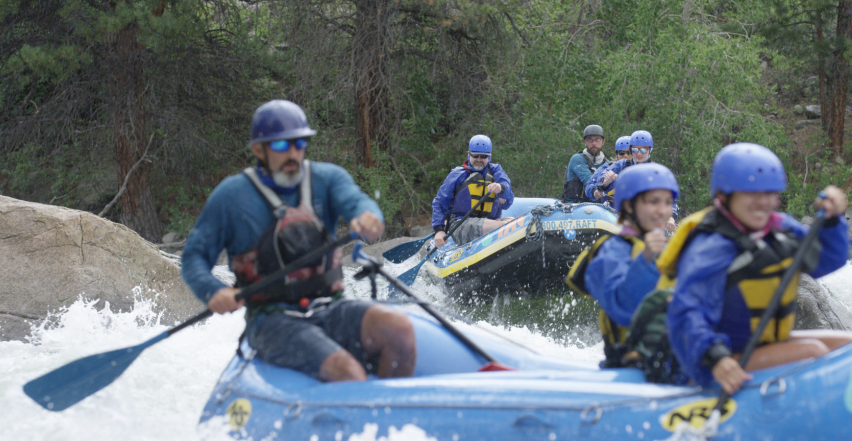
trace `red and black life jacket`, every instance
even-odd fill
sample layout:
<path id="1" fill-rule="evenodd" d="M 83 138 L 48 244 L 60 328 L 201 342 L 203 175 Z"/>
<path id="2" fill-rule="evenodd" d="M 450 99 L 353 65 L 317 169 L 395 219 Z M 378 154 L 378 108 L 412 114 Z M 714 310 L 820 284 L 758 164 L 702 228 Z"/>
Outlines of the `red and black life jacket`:
<path id="1" fill-rule="evenodd" d="M 304 160 L 305 174 L 300 186 L 300 204 L 295 207 L 287 206 L 274 191 L 261 182 L 254 168 L 246 168 L 243 172 L 269 204 L 277 222 L 267 230 L 250 250 L 234 257 L 230 266 L 237 278 L 237 287 L 247 286 L 280 269 L 301 256 L 328 243 L 331 239 L 321 220 L 315 214 L 312 203 L 311 169 L 309 160 Z M 290 273 L 279 283 L 260 291 L 249 299 L 249 303 L 277 302 L 296 303 L 306 308 L 311 299 L 331 296 L 343 290 L 341 261 L 342 251 L 337 248 L 305 266 Z"/>

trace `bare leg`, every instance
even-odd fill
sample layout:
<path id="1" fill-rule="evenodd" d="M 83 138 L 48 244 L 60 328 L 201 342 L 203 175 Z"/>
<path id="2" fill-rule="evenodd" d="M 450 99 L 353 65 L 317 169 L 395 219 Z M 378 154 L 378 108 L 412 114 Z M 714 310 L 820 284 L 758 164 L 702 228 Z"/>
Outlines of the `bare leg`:
<path id="1" fill-rule="evenodd" d="M 406 314 L 402 312 L 381 304 L 377 304 L 370 307 L 365 314 L 362 322 L 361 333 L 362 344 L 366 354 L 371 357 L 380 354 L 377 373 L 380 378 L 407 377 L 413 374 L 416 361 L 416 345 L 413 327 Z"/>
<path id="2" fill-rule="evenodd" d="M 798 330 L 794 331 L 791 331 L 791 339 L 800 339 L 804 338 L 811 339 L 818 339 L 828 347 L 830 351 L 832 351 L 840 347 L 852 342 L 852 332 L 835 330 Z"/>
<path id="3" fill-rule="evenodd" d="M 808 358 L 815 358 L 829 353 L 829 348 L 821 341 L 817 339 L 805 338 L 797 338 L 786 341 L 775 343 L 756 348 L 748 362 L 746 368 L 747 371 L 759 370 Z M 741 354 L 736 354 L 734 358 L 739 360 Z"/>
<path id="4" fill-rule="evenodd" d="M 327 357 L 320 366 L 319 377 L 320 380 L 329 382 L 342 381 L 363 381 L 367 379 L 367 375 L 365 370 L 361 364 L 348 352 L 344 349 L 340 349 Z"/>
<path id="5" fill-rule="evenodd" d="M 495 220 L 491 219 L 485 219 L 483 224 L 482 231 L 482 236 L 506 224 L 506 222 L 502 219 Z M 508 220 L 513 220 L 512 218 Z"/>

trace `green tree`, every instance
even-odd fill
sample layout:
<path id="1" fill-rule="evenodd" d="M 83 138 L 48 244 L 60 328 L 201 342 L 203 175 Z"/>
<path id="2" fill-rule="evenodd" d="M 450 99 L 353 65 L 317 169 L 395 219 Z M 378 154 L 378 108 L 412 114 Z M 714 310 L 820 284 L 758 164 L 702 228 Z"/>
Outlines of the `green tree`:
<path id="1" fill-rule="evenodd" d="M 113 162 L 117 165 L 120 221 L 150 240 L 159 241 L 162 229 L 152 188 L 152 172 L 156 168 L 166 176 L 209 163 L 191 159 L 225 155 L 234 145 L 231 137 L 223 146 L 212 145 L 211 140 L 245 125 L 261 88 L 254 85 L 267 58 L 262 51 L 263 45 L 251 40 L 248 12 L 235 1 L 144 0 L 104 1 L 4 1 L 0 54 L 0 72 L 2 76 L 0 128 L 4 134 L 3 152 L 8 156 L 16 153 L 21 163 L 0 165 L 6 177 L 5 188 L 21 190 L 30 182 L 51 182 L 67 177 L 73 185 L 90 163 Z M 57 158 L 73 159 L 66 169 L 58 168 Z M 31 184 L 28 189 L 37 195 L 46 193 Z M 57 189 L 64 194 L 73 189 Z"/>

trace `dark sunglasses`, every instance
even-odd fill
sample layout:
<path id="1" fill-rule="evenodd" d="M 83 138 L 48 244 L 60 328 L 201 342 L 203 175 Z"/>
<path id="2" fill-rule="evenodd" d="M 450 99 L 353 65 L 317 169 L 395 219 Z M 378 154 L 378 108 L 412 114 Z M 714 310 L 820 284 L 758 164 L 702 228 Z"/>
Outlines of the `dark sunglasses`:
<path id="1" fill-rule="evenodd" d="M 650 149 L 647 147 L 641 147 L 637 148 L 633 147 L 631 149 L 633 153 L 639 153 L 646 154 Z"/>
<path id="2" fill-rule="evenodd" d="M 479 159 L 485 159 L 489 158 L 490 155 L 485 154 L 483 155 L 476 155 L 472 154 L 470 155 L 472 158 Z"/>
<path id="3" fill-rule="evenodd" d="M 300 139 L 288 140 L 281 140 L 271 141 L 269 144 L 271 150 L 277 152 L 284 152 L 288 151 L 291 147 L 295 146 L 296 150 L 303 150 L 308 147 L 309 141 L 307 138 L 298 138 Z"/>
<path id="4" fill-rule="evenodd" d="M 627 156 L 631 155 L 631 152 L 627 150 L 621 150 L 623 151 L 618 151 L 615 153 L 619 156 Z"/>

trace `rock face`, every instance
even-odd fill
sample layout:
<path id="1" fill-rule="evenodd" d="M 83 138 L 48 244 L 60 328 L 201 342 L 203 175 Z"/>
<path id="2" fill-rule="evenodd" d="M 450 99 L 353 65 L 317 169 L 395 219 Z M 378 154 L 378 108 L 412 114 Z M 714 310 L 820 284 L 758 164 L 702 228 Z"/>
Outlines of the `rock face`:
<path id="1" fill-rule="evenodd" d="M 41 322 L 48 313 L 73 304 L 80 296 L 97 301 L 96 307 L 102 308 L 107 301 L 113 311 L 130 310 L 134 303 L 134 295 L 141 299 L 155 299 L 157 312 L 163 311 L 162 322 L 170 325 L 203 310 L 204 306 L 192 294 L 181 278 L 178 260 L 170 257 L 126 227 L 85 212 L 53 206 L 27 202 L 0 196 L 0 331 L 0 340 L 21 340 L 29 334 L 31 324 Z"/>
<path id="2" fill-rule="evenodd" d="M 796 320 L 795 329 L 819 329 L 852 330 L 852 318 L 845 307 L 810 276 L 803 274 L 801 278 L 798 293 L 798 310 Z"/>

